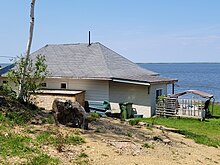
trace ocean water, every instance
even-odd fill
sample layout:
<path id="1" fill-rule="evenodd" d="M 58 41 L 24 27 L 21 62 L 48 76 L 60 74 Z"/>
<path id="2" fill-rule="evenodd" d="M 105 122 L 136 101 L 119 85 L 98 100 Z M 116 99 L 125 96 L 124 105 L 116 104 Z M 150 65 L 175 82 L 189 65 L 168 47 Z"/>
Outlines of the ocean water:
<path id="1" fill-rule="evenodd" d="M 161 77 L 173 78 L 178 79 L 178 81 L 175 85 L 175 93 L 191 89 L 200 90 L 214 95 L 215 100 L 220 103 L 220 63 L 143 63 L 141 64 L 137 64 L 144 68 L 154 71 L 160 74 Z M 168 90 L 168 94 L 172 93 L 171 92 L 171 88 L 169 85 Z"/>

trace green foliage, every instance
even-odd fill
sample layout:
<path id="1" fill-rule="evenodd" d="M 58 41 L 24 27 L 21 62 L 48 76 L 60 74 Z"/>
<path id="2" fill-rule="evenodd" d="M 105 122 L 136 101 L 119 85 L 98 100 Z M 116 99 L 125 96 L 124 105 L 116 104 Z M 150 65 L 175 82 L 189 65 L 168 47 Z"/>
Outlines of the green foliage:
<path id="1" fill-rule="evenodd" d="M 153 148 L 151 149 L 155 148 L 150 144 L 145 142 L 142 146 L 142 147 L 147 148 Z"/>
<path id="2" fill-rule="evenodd" d="M 89 156 L 85 153 L 83 152 L 79 154 L 78 157 L 81 158 L 85 158 Z"/>
<path id="3" fill-rule="evenodd" d="M 33 106 L 28 104 L 26 105 L 22 104 L 15 100 L 11 99 L 6 99 L 8 105 L 6 106 L 1 106 L 0 109 L 1 113 L 0 114 L 0 121 L 4 123 L 2 124 L 12 125 L 10 126 L 17 125 L 22 125 L 28 123 L 34 115 L 35 116 L 38 112 L 39 114 L 39 110 L 34 108 Z"/>
<path id="4" fill-rule="evenodd" d="M 83 152 L 79 154 L 74 162 L 74 164 L 79 165 L 88 165 L 89 164 L 88 155 L 85 153 Z"/>
<path id="5" fill-rule="evenodd" d="M 164 95 L 160 95 L 162 96 L 158 96 L 157 101 L 158 102 L 163 102 L 164 100 L 165 98 L 166 100 L 166 96 Z"/>
<path id="6" fill-rule="evenodd" d="M 54 117 L 55 116 L 51 115 L 47 117 L 46 122 L 46 123 L 50 124 L 54 124 L 55 122 Z"/>
<path id="7" fill-rule="evenodd" d="M 76 145 L 80 144 L 85 143 L 85 139 L 77 135 L 72 135 L 68 136 L 65 140 L 67 144 L 72 144 Z"/>
<path id="8" fill-rule="evenodd" d="M 34 157 L 34 158 L 29 161 L 30 162 L 26 164 L 28 165 L 57 165 L 59 163 L 59 159 L 53 158 L 45 154 L 41 154 Z"/>
<path id="9" fill-rule="evenodd" d="M 88 117 L 88 120 L 89 122 L 96 121 L 100 118 L 100 115 L 94 112 L 91 112 Z"/>
<path id="10" fill-rule="evenodd" d="M 144 121 L 150 123 L 154 122 L 154 124 L 161 125 L 168 127 L 176 128 L 178 130 L 174 132 L 180 133 L 186 135 L 186 137 L 193 139 L 198 143 L 216 147 L 216 146 L 220 146 L 220 133 L 219 135 L 220 129 L 220 119 L 207 119 L 206 121 L 202 122 L 201 121 L 197 119 L 183 118 L 177 119 L 179 118 L 173 118 L 169 117 L 171 118 L 150 118 L 140 119 L 138 120 Z"/>
<path id="11" fill-rule="evenodd" d="M 8 97 L 15 99 L 16 97 L 16 92 L 12 90 L 12 88 L 6 83 L 5 83 L 1 85 L 0 88 L 0 95 L 6 96 L 10 96 Z"/>
<path id="12" fill-rule="evenodd" d="M 6 134 L 4 135 L 0 135 L 0 155 L 4 156 L 2 157 L 11 156 L 17 156 L 17 155 L 21 156 L 26 153 L 26 154 L 34 152 L 35 151 L 27 146 L 31 143 L 31 138 L 19 135 Z"/>
<path id="13" fill-rule="evenodd" d="M 178 130 L 173 132 L 179 133 L 186 136 L 187 137 L 192 139 L 197 143 L 206 145 L 216 147 L 220 146 L 220 140 L 214 139 L 214 138 L 212 139 L 204 135 L 201 135 L 197 134 L 184 130 Z"/>
<path id="14" fill-rule="evenodd" d="M 213 108 L 213 112 L 212 116 L 216 117 L 220 117 L 220 104 L 219 103 L 215 103 Z M 212 113 L 212 104 L 209 105 L 209 109 Z"/>
<path id="15" fill-rule="evenodd" d="M 37 142 L 39 142 L 41 144 L 53 144 L 57 143 L 55 136 L 51 136 L 54 135 L 52 132 L 48 131 L 42 131 L 44 132 L 40 132 L 36 137 Z"/>
<path id="16" fill-rule="evenodd" d="M 138 124 L 140 122 L 138 120 L 134 119 L 130 119 L 129 122 L 130 125 L 133 126 Z"/>
<path id="17" fill-rule="evenodd" d="M 39 133 L 36 137 L 37 142 L 41 144 L 52 144 L 56 146 L 61 144 L 59 143 L 66 144 L 73 144 L 75 145 L 85 143 L 85 142 L 84 138 L 83 138 L 78 135 L 72 134 L 68 136 L 64 136 L 61 134 L 60 133 L 56 134 L 55 132 L 47 131 L 43 131 Z"/>
<path id="18" fill-rule="evenodd" d="M 34 64 L 32 59 L 29 59 L 26 73 L 24 77 L 24 82 L 23 86 L 24 92 L 24 96 L 23 101 L 26 102 L 31 102 L 30 97 L 31 93 L 35 93 L 38 88 L 39 90 L 42 86 L 41 85 L 47 75 L 48 75 L 46 61 L 45 56 L 39 55 L 37 55 L 35 62 Z M 15 86 L 18 87 L 21 85 L 22 85 L 23 73 L 26 62 L 24 57 L 20 57 L 15 63 L 16 68 L 12 70 L 9 71 L 7 76 L 13 83 L 14 81 Z"/>
<path id="19" fill-rule="evenodd" d="M 77 165 L 88 165 L 89 164 L 89 160 L 87 159 L 81 159 L 79 158 L 75 160 L 77 161 L 73 162 Z"/>
<path id="20" fill-rule="evenodd" d="M 27 122 L 27 118 L 20 113 L 12 112 L 6 112 L 4 113 L 0 113 L 0 121 L 4 123 L 5 124 L 6 124 L 10 126 L 18 125 L 22 125 Z"/>
<path id="21" fill-rule="evenodd" d="M 128 137 L 132 137 L 132 132 L 128 131 L 127 130 L 127 135 Z"/>

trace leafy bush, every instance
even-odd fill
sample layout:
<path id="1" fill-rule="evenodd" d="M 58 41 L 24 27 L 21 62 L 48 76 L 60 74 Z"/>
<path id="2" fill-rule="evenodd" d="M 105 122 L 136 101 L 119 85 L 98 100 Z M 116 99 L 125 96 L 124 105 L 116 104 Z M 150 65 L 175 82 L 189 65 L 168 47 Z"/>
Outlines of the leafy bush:
<path id="1" fill-rule="evenodd" d="M 4 83 L 4 84 L 0 86 L 0 95 L 7 96 L 8 96 L 14 99 L 16 98 L 16 92 L 12 90 L 12 89 L 8 84 Z"/>

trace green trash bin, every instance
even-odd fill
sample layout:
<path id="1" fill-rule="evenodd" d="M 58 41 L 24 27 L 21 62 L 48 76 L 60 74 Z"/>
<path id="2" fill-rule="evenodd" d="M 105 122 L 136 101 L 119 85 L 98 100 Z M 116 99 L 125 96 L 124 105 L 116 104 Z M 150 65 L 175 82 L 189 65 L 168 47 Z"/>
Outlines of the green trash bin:
<path id="1" fill-rule="evenodd" d="M 121 119 L 123 122 L 126 118 L 127 120 L 127 108 L 125 103 L 119 103 L 120 108 L 121 112 Z"/>
<path id="2" fill-rule="evenodd" d="M 133 112 L 133 108 L 132 107 L 133 103 L 125 102 L 123 103 L 118 104 L 120 105 L 121 112 L 122 111 L 125 109 L 126 113 L 126 118 L 124 119 L 133 118 L 134 113 Z M 122 109 L 123 106 L 124 109 Z"/>
<path id="3" fill-rule="evenodd" d="M 123 103 L 126 105 L 127 114 L 127 118 L 133 118 L 133 114 L 134 116 L 133 111 L 132 104 L 134 103 L 125 102 L 127 103 Z"/>

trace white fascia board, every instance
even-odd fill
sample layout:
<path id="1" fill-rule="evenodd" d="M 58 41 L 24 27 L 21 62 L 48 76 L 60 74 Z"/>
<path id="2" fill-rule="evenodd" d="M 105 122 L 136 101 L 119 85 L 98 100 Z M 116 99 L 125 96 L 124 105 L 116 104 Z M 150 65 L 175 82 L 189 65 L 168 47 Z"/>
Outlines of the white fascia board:
<path id="1" fill-rule="evenodd" d="M 141 85 L 150 86 L 150 83 L 141 82 L 137 81 L 124 80 L 116 79 L 112 79 L 113 82 L 128 83 L 131 84 Z"/>

